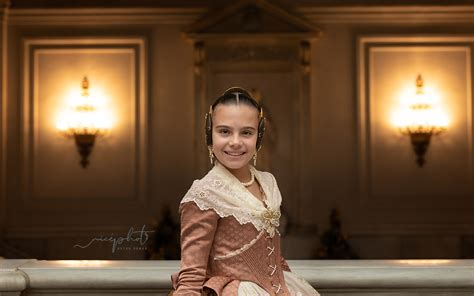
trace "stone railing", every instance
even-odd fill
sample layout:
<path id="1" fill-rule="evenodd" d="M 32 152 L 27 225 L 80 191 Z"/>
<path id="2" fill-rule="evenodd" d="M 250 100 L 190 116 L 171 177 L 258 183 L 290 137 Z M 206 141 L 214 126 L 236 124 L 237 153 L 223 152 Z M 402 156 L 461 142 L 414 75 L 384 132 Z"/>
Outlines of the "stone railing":
<path id="1" fill-rule="evenodd" d="M 294 272 L 303 277 L 323 295 L 349 295 L 353 296 L 372 295 L 384 295 L 397 296 L 401 295 L 474 296 L 474 260 L 304 260 L 288 260 L 289 264 Z M 20 259 L 16 260 L 0 260 L 0 295 L 98 295 L 167 295 L 170 289 L 170 275 L 178 270 L 179 262 L 174 261 L 43 261 L 32 259 Z"/>

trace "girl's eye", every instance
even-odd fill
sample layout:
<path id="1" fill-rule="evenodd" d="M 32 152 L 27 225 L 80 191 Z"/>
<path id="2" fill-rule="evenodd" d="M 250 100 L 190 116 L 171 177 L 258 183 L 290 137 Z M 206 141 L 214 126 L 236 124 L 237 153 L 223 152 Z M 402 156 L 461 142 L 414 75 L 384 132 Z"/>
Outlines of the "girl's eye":
<path id="1" fill-rule="evenodd" d="M 254 135 L 253 134 L 253 132 L 251 131 L 245 131 L 244 130 L 243 135 L 248 136 Z"/>
<path id="2" fill-rule="evenodd" d="M 218 133 L 226 135 L 229 134 L 229 130 L 223 129 L 218 131 L 220 132 Z"/>

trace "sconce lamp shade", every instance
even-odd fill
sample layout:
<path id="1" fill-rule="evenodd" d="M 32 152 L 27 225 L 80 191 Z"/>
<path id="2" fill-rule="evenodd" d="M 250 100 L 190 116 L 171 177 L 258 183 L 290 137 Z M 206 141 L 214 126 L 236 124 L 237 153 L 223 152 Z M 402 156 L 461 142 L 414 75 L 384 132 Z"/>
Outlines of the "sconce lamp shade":
<path id="1" fill-rule="evenodd" d="M 440 134 L 447 129 L 448 124 L 448 120 L 445 114 L 440 108 L 438 104 L 438 99 L 435 93 L 427 92 L 424 88 L 424 84 L 421 74 L 416 77 L 416 91 L 414 95 L 404 98 L 407 102 L 406 106 L 395 115 L 395 124 L 403 135 L 409 135 L 415 153 L 417 157 L 416 162 L 421 168 L 426 162 L 424 157 L 427 151 L 432 136 Z"/>
<path id="2" fill-rule="evenodd" d="M 82 92 L 80 97 L 75 97 L 71 99 L 71 108 L 62 114 L 61 118 L 57 123 L 57 128 L 67 137 L 74 138 L 78 151 L 81 157 L 80 165 L 85 169 L 89 164 L 89 160 L 88 160 L 97 137 L 105 135 L 109 130 L 111 126 L 111 120 L 109 115 L 101 109 L 96 98 L 89 96 L 89 82 L 86 76 L 84 77 L 82 83 Z"/>

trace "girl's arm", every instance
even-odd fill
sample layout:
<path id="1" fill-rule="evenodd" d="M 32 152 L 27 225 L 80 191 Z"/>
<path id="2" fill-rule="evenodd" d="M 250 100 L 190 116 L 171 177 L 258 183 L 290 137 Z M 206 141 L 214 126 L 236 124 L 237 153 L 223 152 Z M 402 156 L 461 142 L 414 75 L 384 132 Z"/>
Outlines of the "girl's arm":
<path id="1" fill-rule="evenodd" d="M 176 290 L 172 295 L 201 295 L 204 283 L 206 279 L 206 272 L 208 260 L 216 229 L 219 216 L 212 210 L 207 210 L 203 211 L 192 201 L 181 204 L 181 267 L 176 284 Z"/>

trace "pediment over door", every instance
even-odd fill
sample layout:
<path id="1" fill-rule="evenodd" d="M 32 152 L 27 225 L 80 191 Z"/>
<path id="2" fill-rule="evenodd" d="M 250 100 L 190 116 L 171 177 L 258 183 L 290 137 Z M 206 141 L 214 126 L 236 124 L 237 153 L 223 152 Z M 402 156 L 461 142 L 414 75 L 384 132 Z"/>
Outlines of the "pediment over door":
<path id="1" fill-rule="evenodd" d="M 196 42 L 214 40 L 236 40 L 240 41 L 247 40 L 285 40 L 293 39 L 310 41 L 318 38 L 321 32 L 317 27 L 302 16 L 297 14 L 287 7 L 280 6 L 270 1 L 262 0 L 241 0 L 239 1 L 233 1 L 226 6 L 213 9 L 194 23 L 185 28 L 183 31 L 185 38 Z"/>

